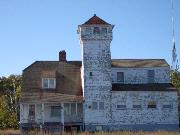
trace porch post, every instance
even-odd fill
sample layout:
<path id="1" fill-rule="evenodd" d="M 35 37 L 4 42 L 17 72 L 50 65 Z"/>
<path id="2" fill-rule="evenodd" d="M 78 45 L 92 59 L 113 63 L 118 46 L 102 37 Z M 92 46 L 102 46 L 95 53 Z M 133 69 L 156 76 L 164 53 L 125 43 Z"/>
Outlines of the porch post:
<path id="1" fill-rule="evenodd" d="M 78 115 L 77 108 L 77 102 L 75 103 L 76 105 L 76 115 Z"/>
<path id="2" fill-rule="evenodd" d="M 64 132 L 64 103 L 61 103 L 61 108 L 62 106 L 61 112 L 61 116 L 62 128 L 62 132 Z"/>
<path id="3" fill-rule="evenodd" d="M 20 103 L 20 124 L 23 123 L 23 118 L 24 120 L 23 116 L 23 112 L 24 114 L 23 109 L 23 104 Z"/>
<path id="4" fill-rule="evenodd" d="M 42 122 L 44 125 L 44 103 L 42 103 Z"/>

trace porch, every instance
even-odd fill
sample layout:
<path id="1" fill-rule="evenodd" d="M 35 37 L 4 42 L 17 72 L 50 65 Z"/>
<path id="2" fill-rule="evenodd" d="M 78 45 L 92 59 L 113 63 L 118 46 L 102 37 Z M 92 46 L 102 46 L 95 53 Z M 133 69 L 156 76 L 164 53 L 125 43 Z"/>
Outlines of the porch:
<path id="1" fill-rule="evenodd" d="M 36 128 L 54 132 L 57 132 L 67 130 L 73 130 L 71 129 L 78 130 L 82 130 L 83 115 L 82 114 L 83 110 L 82 103 L 72 102 L 70 103 L 21 103 L 20 106 L 20 124 L 21 128 L 26 129 Z"/>

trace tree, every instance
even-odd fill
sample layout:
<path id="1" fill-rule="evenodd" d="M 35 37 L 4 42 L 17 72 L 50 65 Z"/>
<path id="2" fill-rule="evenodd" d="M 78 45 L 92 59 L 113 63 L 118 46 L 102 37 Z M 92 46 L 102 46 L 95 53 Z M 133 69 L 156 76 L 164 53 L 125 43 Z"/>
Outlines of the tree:
<path id="1" fill-rule="evenodd" d="M 179 92 L 180 90 L 180 73 L 177 71 L 173 71 L 172 74 L 171 79 L 173 84 L 178 90 Z"/>
<path id="2" fill-rule="evenodd" d="M 18 102 L 20 97 L 21 87 L 22 79 L 21 75 L 11 75 L 8 77 L 2 77 L 0 80 L 0 93 L 4 93 L 2 94 L 6 95 L 8 101 L 9 107 L 9 108 L 13 110 L 17 108 Z"/>
<path id="3" fill-rule="evenodd" d="M 0 129 L 11 128 L 18 128 L 18 124 L 17 115 L 15 111 L 13 110 L 9 110 L 9 109 L 6 98 L 5 96 L 1 96 L 0 99 Z"/>
<path id="4" fill-rule="evenodd" d="M 18 107 L 20 95 L 21 93 L 21 89 L 22 79 L 21 75 L 11 75 L 8 77 L 0 77 L 0 129 L 9 128 L 17 128 L 18 126 L 18 125 L 19 107 Z"/>

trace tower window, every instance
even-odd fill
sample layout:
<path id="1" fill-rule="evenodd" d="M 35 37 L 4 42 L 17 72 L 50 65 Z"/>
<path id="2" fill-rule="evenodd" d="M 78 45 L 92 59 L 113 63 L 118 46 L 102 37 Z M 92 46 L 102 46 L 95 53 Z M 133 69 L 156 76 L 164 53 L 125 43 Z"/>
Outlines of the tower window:
<path id="1" fill-rule="evenodd" d="M 91 29 L 92 28 L 88 27 L 86 29 L 86 34 L 91 34 Z"/>
<path id="2" fill-rule="evenodd" d="M 105 56 L 105 50 L 102 50 L 102 56 Z"/>
<path id="3" fill-rule="evenodd" d="M 94 27 L 93 33 L 96 34 L 100 34 L 100 30 L 99 27 Z"/>
<path id="4" fill-rule="evenodd" d="M 107 28 L 102 28 L 102 34 L 107 34 Z"/>

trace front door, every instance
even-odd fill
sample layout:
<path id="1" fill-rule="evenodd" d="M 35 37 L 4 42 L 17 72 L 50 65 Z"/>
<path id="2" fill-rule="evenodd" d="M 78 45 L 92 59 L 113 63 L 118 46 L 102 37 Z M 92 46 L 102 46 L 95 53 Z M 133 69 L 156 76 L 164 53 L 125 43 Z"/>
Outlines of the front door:
<path id="1" fill-rule="evenodd" d="M 34 123 L 35 121 L 35 104 L 31 104 L 30 106 L 29 104 L 29 122 Z"/>

